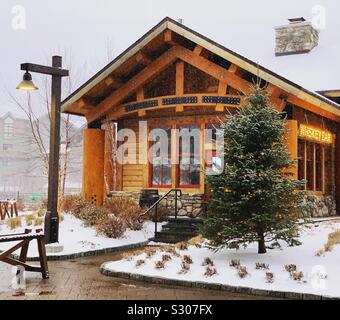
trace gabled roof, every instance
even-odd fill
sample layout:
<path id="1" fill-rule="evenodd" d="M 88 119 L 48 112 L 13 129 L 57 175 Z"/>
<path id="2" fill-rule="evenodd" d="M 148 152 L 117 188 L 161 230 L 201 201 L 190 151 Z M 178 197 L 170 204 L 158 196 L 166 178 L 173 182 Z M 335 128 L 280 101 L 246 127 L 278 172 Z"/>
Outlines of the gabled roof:
<path id="1" fill-rule="evenodd" d="M 272 84 L 293 95 L 326 111 L 334 114 L 340 118 L 340 105 L 316 92 L 308 90 L 274 72 L 219 44 L 170 18 L 167 17 L 158 24 L 142 37 L 133 44 L 106 66 L 92 77 L 62 102 L 62 112 L 78 114 L 72 109 L 72 104 L 80 100 L 86 94 L 118 69 L 121 65 L 125 63 L 142 49 L 168 29 L 179 35 L 187 40 L 199 45 L 213 53 L 223 58 Z"/>

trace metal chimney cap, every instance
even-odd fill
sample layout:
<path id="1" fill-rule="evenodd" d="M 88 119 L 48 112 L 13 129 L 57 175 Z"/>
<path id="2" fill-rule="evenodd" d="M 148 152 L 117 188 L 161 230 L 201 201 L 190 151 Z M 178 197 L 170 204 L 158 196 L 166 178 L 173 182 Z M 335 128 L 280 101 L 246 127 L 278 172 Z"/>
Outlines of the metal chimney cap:
<path id="1" fill-rule="evenodd" d="M 291 23 L 303 22 L 307 20 L 303 17 L 299 17 L 297 18 L 290 18 L 287 20 Z"/>

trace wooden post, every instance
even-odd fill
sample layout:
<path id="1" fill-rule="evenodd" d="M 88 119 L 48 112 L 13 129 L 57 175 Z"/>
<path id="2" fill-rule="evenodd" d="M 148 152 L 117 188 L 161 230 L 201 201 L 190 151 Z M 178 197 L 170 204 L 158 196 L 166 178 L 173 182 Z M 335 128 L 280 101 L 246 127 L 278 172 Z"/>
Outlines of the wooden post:
<path id="1" fill-rule="evenodd" d="M 82 192 L 85 199 L 90 202 L 99 206 L 103 205 L 104 191 L 104 154 L 105 146 L 105 131 L 101 129 L 89 129 L 84 129 L 83 154 L 83 188 Z"/>
<path id="2" fill-rule="evenodd" d="M 114 176 L 115 168 L 114 157 L 113 153 L 114 151 L 113 149 L 115 141 L 115 128 L 113 124 L 108 123 L 104 125 L 105 135 L 105 145 L 104 168 L 104 186 L 105 194 L 108 194 L 109 192 L 114 190 L 115 181 Z"/>
<path id="3" fill-rule="evenodd" d="M 336 209 L 336 213 L 339 214 L 340 212 L 340 129 L 338 129 L 337 132 L 335 139 L 335 164 L 334 162 L 335 168 L 335 191 Z"/>
<path id="4" fill-rule="evenodd" d="M 298 153 L 298 124 L 297 120 L 287 120 L 286 123 L 287 132 L 286 137 L 287 149 L 291 154 L 291 159 L 297 159 Z M 294 167 L 289 170 L 289 172 L 293 173 L 292 178 L 292 179 L 297 180 L 298 178 L 298 164 L 296 163 Z"/>

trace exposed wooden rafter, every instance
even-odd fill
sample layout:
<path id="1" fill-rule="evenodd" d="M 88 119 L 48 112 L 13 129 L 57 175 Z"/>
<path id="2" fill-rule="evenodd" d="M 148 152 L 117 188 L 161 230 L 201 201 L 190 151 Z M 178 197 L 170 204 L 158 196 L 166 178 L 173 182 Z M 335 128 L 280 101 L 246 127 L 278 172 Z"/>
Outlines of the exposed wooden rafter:
<path id="1" fill-rule="evenodd" d="M 228 70 L 230 72 L 235 74 L 237 72 L 238 68 L 238 66 L 232 63 L 229 67 Z"/>
<path id="2" fill-rule="evenodd" d="M 172 47 L 149 65 L 145 67 L 142 71 L 135 76 L 129 81 L 121 86 L 118 90 L 115 91 L 106 98 L 91 112 L 86 115 L 87 121 L 90 123 L 94 121 L 99 118 L 103 117 L 108 110 L 119 103 L 125 98 L 133 91 L 135 91 L 140 87 L 148 80 L 155 75 L 163 70 L 176 59 L 176 54 L 178 50 L 176 47 Z"/>
<path id="3" fill-rule="evenodd" d="M 136 55 L 136 60 L 139 64 L 140 63 L 144 65 L 149 65 L 152 61 L 152 59 L 150 58 L 144 53 L 140 51 Z"/>
<path id="4" fill-rule="evenodd" d="M 108 87 L 109 86 L 111 85 L 115 87 L 119 87 L 122 83 L 121 81 L 116 78 L 114 78 L 111 76 L 110 76 L 105 79 L 105 83 Z"/>
<path id="5" fill-rule="evenodd" d="M 193 52 L 183 47 L 177 46 L 178 50 L 177 49 L 177 54 L 178 58 L 208 74 L 217 79 L 223 82 L 231 85 L 241 92 L 245 94 L 250 93 L 250 83 L 247 81 L 234 74 L 222 67 L 216 64 L 201 56 L 198 56 Z"/>
<path id="6" fill-rule="evenodd" d="M 164 42 L 167 43 L 174 45 L 175 43 L 173 39 L 173 34 L 171 30 L 168 29 L 164 31 Z"/>
<path id="7" fill-rule="evenodd" d="M 201 55 L 203 48 L 203 47 L 199 45 L 196 45 L 195 49 L 194 47 L 194 53 L 197 55 Z"/>

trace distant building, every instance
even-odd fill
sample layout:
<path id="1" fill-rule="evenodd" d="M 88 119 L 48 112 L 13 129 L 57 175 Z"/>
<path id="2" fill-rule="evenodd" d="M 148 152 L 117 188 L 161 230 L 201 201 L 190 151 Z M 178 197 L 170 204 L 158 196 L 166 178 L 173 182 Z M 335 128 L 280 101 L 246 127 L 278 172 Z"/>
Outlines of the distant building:
<path id="1" fill-rule="evenodd" d="M 47 176 L 31 130 L 30 123 L 27 119 L 18 117 L 9 112 L 0 117 L 0 198 L 17 197 L 18 194 L 27 198 L 34 194 L 46 194 Z M 71 125 L 69 143 L 62 140 L 61 151 L 61 157 L 68 151 L 69 164 L 65 191 L 67 194 L 69 185 L 78 186 L 81 180 L 82 144 L 82 129 Z M 46 115 L 38 119 L 41 130 L 41 135 L 48 152 L 49 140 L 49 121 Z M 75 193 L 77 188 L 72 188 L 72 193 Z"/>

